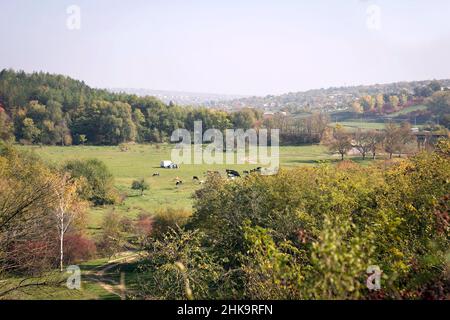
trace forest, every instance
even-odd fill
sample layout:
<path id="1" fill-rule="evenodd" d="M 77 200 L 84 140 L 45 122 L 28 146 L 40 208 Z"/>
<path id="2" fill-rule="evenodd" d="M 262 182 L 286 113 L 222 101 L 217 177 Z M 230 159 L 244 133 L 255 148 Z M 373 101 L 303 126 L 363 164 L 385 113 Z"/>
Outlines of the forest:
<path id="1" fill-rule="evenodd" d="M 183 128 L 193 130 L 194 121 L 202 120 L 205 129 L 213 128 L 222 130 L 233 127 L 247 129 L 254 126 L 257 121 L 261 119 L 262 113 L 252 109 L 247 109 L 232 114 L 216 110 L 175 106 L 173 103 L 166 104 L 153 97 L 139 97 L 135 95 L 112 93 L 105 90 L 93 89 L 82 82 L 64 76 L 45 73 L 28 74 L 11 70 L 2 70 L 0 74 L 0 120 L 2 124 L 0 135 L 14 137 L 16 141 L 25 144 L 68 145 L 76 144 L 115 145 L 125 142 L 168 142 L 174 129 Z"/>
<path id="2" fill-rule="evenodd" d="M 307 112 L 307 116 L 281 116 L 277 114 L 272 118 L 263 118 L 263 111 L 257 108 L 244 107 L 232 112 L 201 107 L 178 106 L 172 103 L 166 104 L 151 96 L 142 97 L 121 93 L 114 93 L 104 90 L 91 88 L 84 83 L 61 75 L 55 75 L 41 72 L 29 74 L 21 71 L 4 70 L 0 71 L 0 136 L 5 140 L 14 140 L 22 144 L 63 145 L 116 145 L 129 142 L 146 143 L 170 142 L 170 136 L 175 129 L 184 128 L 193 131 L 194 121 L 202 121 L 204 130 L 213 128 L 221 130 L 232 128 L 248 129 L 253 128 L 280 128 L 280 143 L 284 145 L 296 145 L 308 143 L 319 143 L 331 119 L 328 113 L 319 110 Z M 400 111 L 424 103 L 426 110 L 413 112 L 408 115 L 410 123 L 413 119 L 432 120 L 449 129 L 450 123 L 450 91 L 444 90 L 439 82 L 435 81 L 428 84 L 415 87 L 412 94 L 404 91 L 394 94 L 386 94 L 364 95 L 357 99 L 353 99 L 351 117 L 356 118 L 363 113 L 366 117 Z M 332 114 L 333 118 L 338 119 L 340 114 Z"/>

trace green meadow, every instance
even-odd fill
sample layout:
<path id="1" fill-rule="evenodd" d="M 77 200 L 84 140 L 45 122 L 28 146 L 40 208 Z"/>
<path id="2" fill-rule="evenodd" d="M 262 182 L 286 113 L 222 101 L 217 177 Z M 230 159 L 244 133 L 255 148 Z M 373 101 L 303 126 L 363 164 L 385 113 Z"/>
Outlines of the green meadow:
<path id="1" fill-rule="evenodd" d="M 170 207 L 192 211 L 193 193 L 202 185 L 192 180 L 193 176 L 197 176 L 201 180 L 206 179 L 206 171 L 218 171 L 225 177 L 225 169 L 233 169 L 240 172 L 258 167 L 258 163 L 234 164 L 216 164 L 212 165 L 202 164 L 180 165 L 180 169 L 163 169 L 159 167 L 162 160 L 170 160 L 173 145 L 165 144 L 149 145 L 129 145 L 129 150 L 122 152 L 118 146 L 68 146 L 64 147 L 54 146 L 34 146 L 20 147 L 24 149 L 31 150 L 50 163 L 58 166 L 71 159 L 88 159 L 95 158 L 104 162 L 115 177 L 115 185 L 124 199 L 122 203 L 114 206 L 91 207 L 88 217 L 88 228 L 92 234 L 98 233 L 104 213 L 113 210 L 127 217 L 134 218 L 141 213 L 157 214 L 159 210 Z M 280 167 L 285 169 L 300 166 L 316 165 L 324 161 L 337 161 L 338 157 L 330 154 L 324 146 L 319 145 L 280 147 Z M 132 180 L 145 178 L 151 187 L 145 191 L 143 196 L 137 191 L 131 189 Z M 363 161 L 358 157 L 351 157 L 352 160 L 362 163 L 368 163 L 368 160 Z M 183 185 L 176 186 L 176 179 L 183 180 Z M 154 172 L 161 175 L 153 177 Z"/>

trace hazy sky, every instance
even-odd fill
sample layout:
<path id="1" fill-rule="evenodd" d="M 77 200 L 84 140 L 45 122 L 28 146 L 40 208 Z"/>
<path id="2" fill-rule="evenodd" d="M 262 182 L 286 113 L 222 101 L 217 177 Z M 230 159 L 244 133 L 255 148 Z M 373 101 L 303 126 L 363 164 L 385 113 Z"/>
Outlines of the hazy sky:
<path id="1" fill-rule="evenodd" d="M 405 80 L 422 80 L 436 78 L 450 78 L 450 0 L 314 0 L 271 1 L 219 0 L 192 1 L 122 0 L 70 0 L 0 0 L 0 69 L 9 68 L 60 73 L 85 81 L 91 86 L 153 89 L 234 94 L 273 94 L 332 86 L 381 83 Z M 77 5 L 81 10 L 81 29 L 72 31 L 66 26 L 69 15 L 66 11 L 69 5 Z M 378 20 L 376 8 L 381 10 Z"/>

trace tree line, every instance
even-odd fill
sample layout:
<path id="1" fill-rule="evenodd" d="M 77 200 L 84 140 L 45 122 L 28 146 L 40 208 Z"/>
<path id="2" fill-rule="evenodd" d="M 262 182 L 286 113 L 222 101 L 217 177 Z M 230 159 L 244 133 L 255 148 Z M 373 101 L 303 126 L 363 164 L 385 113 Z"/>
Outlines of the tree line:
<path id="1" fill-rule="evenodd" d="M 433 80 L 428 84 L 415 87 L 412 91 L 404 89 L 396 93 L 380 93 L 372 95 L 367 94 L 354 101 L 351 105 L 353 111 L 357 113 L 366 113 L 389 114 L 410 106 L 415 105 L 423 104 L 436 106 L 436 99 L 441 96 L 450 96 L 450 92 L 448 88 L 444 88 L 439 81 Z M 448 104 L 441 101 L 441 105 L 432 111 L 449 114 Z"/>
<path id="2" fill-rule="evenodd" d="M 247 129 L 253 127 L 262 117 L 262 113 L 254 109 L 245 109 L 232 113 L 203 108 L 181 107 L 172 103 L 166 104 L 153 97 L 139 97 L 135 95 L 114 93 L 104 90 L 90 88 L 83 82 L 59 75 L 54 75 L 42 72 L 30 74 L 3 69 L 0 73 L 0 137 L 4 140 L 14 140 L 24 143 L 56 145 L 89 144 L 115 145 L 126 142 L 168 142 L 174 129 L 185 128 L 193 131 L 194 121 L 202 121 L 204 129 L 215 128 L 221 130 L 233 127 Z"/>
<path id="3" fill-rule="evenodd" d="M 342 126 L 338 125 L 334 128 L 328 128 L 321 141 L 323 145 L 327 146 L 330 152 L 337 153 L 341 156 L 341 160 L 344 160 L 345 155 L 354 149 L 362 156 L 363 160 L 369 155 L 375 160 L 377 154 L 384 152 L 389 155 L 390 160 L 395 153 L 400 156 L 405 153 L 411 153 L 416 150 L 416 139 L 412 132 L 410 123 L 405 122 L 399 125 L 389 121 L 385 126 L 385 130 L 365 130 L 359 129 L 354 132 L 346 131 Z"/>

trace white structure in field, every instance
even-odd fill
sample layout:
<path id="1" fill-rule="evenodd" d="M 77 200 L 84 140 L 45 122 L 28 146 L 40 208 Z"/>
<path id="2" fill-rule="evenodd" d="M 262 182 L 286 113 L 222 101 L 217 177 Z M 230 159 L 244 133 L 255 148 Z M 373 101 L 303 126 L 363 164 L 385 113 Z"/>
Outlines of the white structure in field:
<path id="1" fill-rule="evenodd" d="M 170 169 L 178 169 L 178 165 L 169 160 L 163 160 L 165 161 L 161 161 L 160 166 L 161 168 Z"/>
<path id="2" fill-rule="evenodd" d="M 173 164 L 173 162 L 169 160 L 163 160 L 165 161 L 161 161 L 160 166 L 162 168 L 170 168 Z"/>

